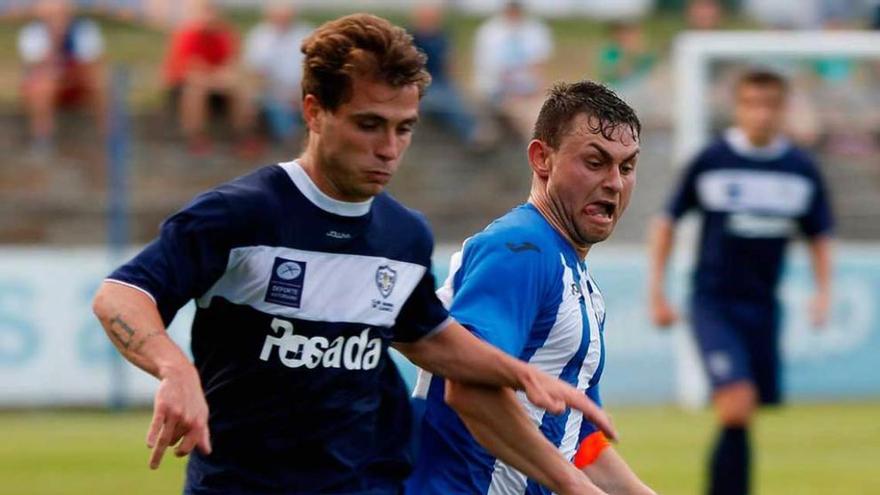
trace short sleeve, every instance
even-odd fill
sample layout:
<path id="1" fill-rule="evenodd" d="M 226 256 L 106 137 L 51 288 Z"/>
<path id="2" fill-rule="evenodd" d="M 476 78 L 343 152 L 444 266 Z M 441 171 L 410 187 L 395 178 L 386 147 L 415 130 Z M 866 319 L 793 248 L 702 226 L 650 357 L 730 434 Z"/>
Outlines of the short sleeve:
<path id="1" fill-rule="evenodd" d="M 665 212 L 671 219 L 676 220 L 680 219 L 685 213 L 699 206 L 696 188 L 696 184 L 697 178 L 702 168 L 702 162 L 701 158 L 697 158 L 691 163 L 683 173 L 667 205 Z"/>
<path id="2" fill-rule="evenodd" d="M 21 60 L 27 64 L 33 64 L 45 61 L 51 49 L 51 40 L 48 32 L 44 25 L 34 22 L 23 27 L 19 33 L 18 38 L 18 49 Z"/>
<path id="3" fill-rule="evenodd" d="M 529 334 L 539 315 L 541 302 L 545 300 L 545 255 L 537 245 L 527 242 L 506 242 L 476 238 L 465 245 L 461 267 L 453 279 L 454 297 L 450 313 L 459 322 L 479 337 L 513 356 L 519 356 L 525 347 Z"/>
<path id="4" fill-rule="evenodd" d="M 104 41 L 100 29 L 96 23 L 90 20 L 79 20 L 75 26 L 74 35 L 74 54 L 77 60 L 81 62 L 93 62 L 102 56 L 104 49 Z"/>
<path id="5" fill-rule="evenodd" d="M 395 323 L 393 340 L 397 342 L 413 342 L 443 328 L 449 318 L 448 312 L 435 293 L 435 280 L 430 265 L 421 280 L 405 303 Z"/>
<path id="6" fill-rule="evenodd" d="M 825 234 L 829 234 L 833 229 L 833 216 L 825 183 L 817 169 L 813 178 L 814 190 L 808 210 L 799 220 L 799 225 L 802 233 L 808 237 L 815 237 Z"/>
<path id="7" fill-rule="evenodd" d="M 106 280 L 133 286 L 150 294 L 155 301 L 165 324 L 170 324 L 178 310 L 191 299 L 198 297 L 212 286 L 225 271 L 230 248 L 235 240 L 241 238 L 240 224 L 232 215 L 225 198 L 219 192 L 213 191 L 199 196 L 182 210 L 169 218 L 163 223 L 159 237 L 131 260 L 110 274 Z"/>

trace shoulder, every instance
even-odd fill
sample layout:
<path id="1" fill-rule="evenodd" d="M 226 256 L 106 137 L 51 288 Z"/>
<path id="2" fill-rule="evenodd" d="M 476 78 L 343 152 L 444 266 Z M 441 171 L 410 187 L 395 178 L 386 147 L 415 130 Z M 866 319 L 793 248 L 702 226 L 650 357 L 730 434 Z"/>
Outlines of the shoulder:
<path id="1" fill-rule="evenodd" d="M 540 20 L 535 18 L 531 18 L 523 25 L 526 31 L 533 35 L 544 37 L 550 37 L 550 29 L 545 23 Z"/>
<path id="2" fill-rule="evenodd" d="M 724 138 L 719 137 L 714 139 L 701 149 L 694 159 L 694 163 L 705 164 L 713 162 L 711 160 L 724 156 L 729 156 L 734 153 Z"/>
<path id="3" fill-rule="evenodd" d="M 808 151 L 796 146 L 792 146 L 785 158 L 797 171 L 800 171 L 808 175 L 818 175 L 819 171 L 819 166 L 816 160 Z"/>
<path id="4" fill-rule="evenodd" d="M 388 193 L 383 192 L 375 197 L 372 208 L 372 213 L 377 222 L 379 222 L 383 229 L 389 233 L 392 239 L 405 240 L 407 245 L 414 247 L 420 251 L 427 250 L 429 257 L 433 247 L 434 239 L 428 220 L 421 212 L 407 207 L 399 202 Z"/>
<path id="5" fill-rule="evenodd" d="M 287 177 L 285 171 L 276 165 L 267 165 L 245 175 L 238 177 L 211 190 L 229 211 L 231 217 L 243 224 L 258 224 L 266 220 L 270 221 L 281 214 L 282 206 L 281 200 L 284 196 L 284 181 Z"/>
<path id="6" fill-rule="evenodd" d="M 505 25 L 502 19 L 498 17 L 493 17 L 488 19 L 479 26 L 476 33 L 478 37 L 496 37 L 504 31 Z"/>
<path id="7" fill-rule="evenodd" d="M 18 35 L 20 40 L 30 40 L 36 38 L 43 38 L 48 36 L 49 34 L 47 27 L 42 21 L 31 21 L 24 25 L 19 31 Z"/>
<path id="8" fill-rule="evenodd" d="M 556 234 L 532 205 L 521 205 L 494 221 L 481 232 L 469 239 L 464 246 L 464 256 L 469 257 L 483 257 L 490 256 L 501 259 L 505 259 L 514 264 L 526 263 L 531 264 L 557 263 L 560 249 Z"/>

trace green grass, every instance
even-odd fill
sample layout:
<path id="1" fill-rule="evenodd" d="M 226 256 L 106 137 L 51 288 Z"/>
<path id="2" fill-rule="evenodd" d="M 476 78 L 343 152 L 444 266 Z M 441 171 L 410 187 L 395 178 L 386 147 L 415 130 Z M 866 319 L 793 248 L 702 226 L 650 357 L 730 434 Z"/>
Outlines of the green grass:
<path id="1" fill-rule="evenodd" d="M 169 455 L 158 472 L 147 469 L 148 452 L 143 439 L 149 419 L 149 412 L 114 413 L 64 412 L 4 412 L 0 417 L 0 492 L 12 494 L 95 495 L 179 493 L 183 477 L 184 461 Z M 880 402 L 826 405 L 799 405 L 761 414 L 754 437 L 757 446 L 755 486 L 757 495 L 879 494 L 880 487 Z M 623 439 L 618 448 L 642 478 L 663 494 L 697 494 L 701 492 L 704 457 L 714 429 L 711 413 L 688 414 L 671 408 L 625 408 L 612 411 Z"/>

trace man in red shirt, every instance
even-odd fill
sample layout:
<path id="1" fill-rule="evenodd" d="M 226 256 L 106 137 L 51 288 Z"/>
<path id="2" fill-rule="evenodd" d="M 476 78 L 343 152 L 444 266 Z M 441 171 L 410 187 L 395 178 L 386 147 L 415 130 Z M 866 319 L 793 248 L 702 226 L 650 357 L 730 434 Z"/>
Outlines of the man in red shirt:
<path id="1" fill-rule="evenodd" d="M 239 153 L 252 154 L 257 151 L 256 143 L 250 133 L 253 126 L 254 112 L 247 94 L 245 81 L 237 69 L 239 38 L 233 27 L 222 18 L 217 8 L 209 1 L 200 2 L 191 20 L 182 25 L 173 35 L 165 64 L 165 81 L 170 90 L 172 101 L 179 115 L 181 127 L 191 152 L 201 155 L 210 152 L 210 144 L 205 131 L 206 113 L 217 106 L 222 107 L 229 116 L 238 141 Z"/>

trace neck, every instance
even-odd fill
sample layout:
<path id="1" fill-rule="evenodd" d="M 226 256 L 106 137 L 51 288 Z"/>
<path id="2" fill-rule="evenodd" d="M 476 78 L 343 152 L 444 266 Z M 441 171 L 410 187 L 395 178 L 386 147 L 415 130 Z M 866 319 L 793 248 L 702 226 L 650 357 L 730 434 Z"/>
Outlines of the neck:
<path id="1" fill-rule="evenodd" d="M 758 148 L 766 147 L 773 142 L 777 134 L 757 135 L 752 135 L 742 131 L 751 145 Z"/>
<path id="2" fill-rule="evenodd" d="M 533 205 L 546 220 L 573 248 L 578 256 L 581 260 L 585 259 L 590 249 L 591 245 L 585 242 L 577 241 L 576 236 L 572 234 L 575 230 L 574 226 L 564 213 L 560 205 L 556 204 L 547 193 L 546 184 L 541 182 L 537 178 L 533 180 L 528 202 Z"/>
<path id="3" fill-rule="evenodd" d="M 323 193 L 333 199 L 346 202 L 359 202 L 358 200 L 350 198 L 342 192 L 326 174 L 321 169 L 319 165 L 320 159 L 316 146 L 313 143 L 313 139 L 309 139 L 309 143 L 304 151 L 297 159 L 300 165 L 318 189 Z"/>

